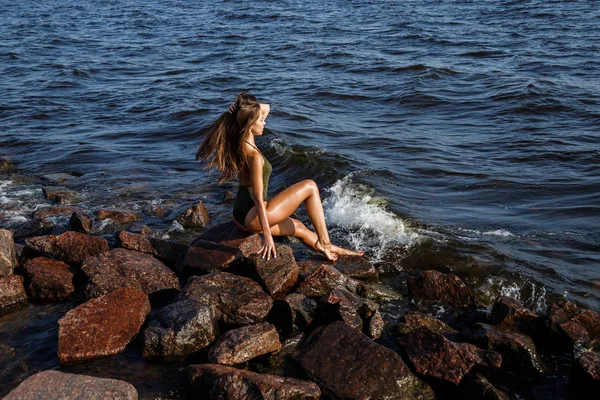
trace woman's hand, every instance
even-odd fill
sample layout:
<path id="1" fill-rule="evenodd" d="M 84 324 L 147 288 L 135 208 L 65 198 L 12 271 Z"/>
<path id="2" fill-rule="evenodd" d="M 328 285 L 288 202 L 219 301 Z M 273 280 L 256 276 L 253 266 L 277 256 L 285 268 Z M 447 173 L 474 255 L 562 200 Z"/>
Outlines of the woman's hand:
<path id="1" fill-rule="evenodd" d="M 272 235 L 270 234 L 264 234 L 264 244 L 259 253 L 264 260 L 265 256 L 268 259 L 266 260 L 270 260 L 271 254 L 273 255 L 273 258 L 276 258 L 276 251 L 275 246 Z"/>

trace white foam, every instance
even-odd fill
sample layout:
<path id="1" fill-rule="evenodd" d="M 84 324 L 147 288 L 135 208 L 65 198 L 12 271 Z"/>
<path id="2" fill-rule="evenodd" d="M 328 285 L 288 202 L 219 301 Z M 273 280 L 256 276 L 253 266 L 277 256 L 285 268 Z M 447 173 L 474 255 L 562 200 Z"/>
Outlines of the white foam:
<path id="1" fill-rule="evenodd" d="M 352 247 L 368 251 L 376 259 L 381 259 L 389 246 L 393 244 L 412 244 L 418 239 L 419 235 L 407 229 L 402 220 L 392 213 L 385 209 L 386 201 L 373 196 L 374 190 L 366 186 L 354 183 L 351 174 L 336 182 L 328 191 L 332 194 L 323 202 L 328 223 L 337 230 L 341 229 L 343 234 L 349 241 Z"/>
<path id="2" fill-rule="evenodd" d="M 514 234 L 506 230 L 500 229 L 498 230 L 491 231 L 485 232 L 483 232 L 483 235 L 502 236 L 505 237 L 514 236 Z"/>
<path id="3" fill-rule="evenodd" d="M 514 281 L 510 282 L 502 277 L 492 276 L 487 278 L 486 283 L 478 289 L 484 293 L 491 294 L 495 299 L 494 291 L 500 296 L 509 297 L 519 301 L 526 307 L 536 312 L 540 313 L 545 311 L 547 307 L 546 299 L 547 295 L 545 287 L 541 284 L 537 284 L 527 279 L 519 281 Z M 525 293 L 529 296 L 524 297 Z"/>

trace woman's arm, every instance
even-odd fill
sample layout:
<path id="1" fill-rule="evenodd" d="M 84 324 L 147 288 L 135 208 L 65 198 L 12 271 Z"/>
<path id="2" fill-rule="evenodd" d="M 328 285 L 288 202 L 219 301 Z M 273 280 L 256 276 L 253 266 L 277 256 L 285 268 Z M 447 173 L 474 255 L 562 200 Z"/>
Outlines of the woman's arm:
<path id="1" fill-rule="evenodd" d="M 266 208 L 263 196 L 263 180 L 262 173 L 264 162 L 264 160 L 260 154 L 257 153 L 250 156 L 249 157 L 250 174 L 253 197 L 258 217 L 264 238 L 264 245 L 260 252 L 261 257 L 270 260 L 271 253 L 276 258 L 276 252 L 274 243 L 267 217 Z"/>

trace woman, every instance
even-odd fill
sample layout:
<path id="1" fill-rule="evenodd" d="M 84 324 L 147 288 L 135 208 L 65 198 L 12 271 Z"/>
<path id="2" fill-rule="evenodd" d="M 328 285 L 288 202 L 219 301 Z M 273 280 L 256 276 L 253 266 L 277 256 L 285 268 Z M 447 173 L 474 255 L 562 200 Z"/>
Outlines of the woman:
<path id="1" fill-rule="evenodd" d="M 339 254 L 362 255 L 364 252 L 355 252 L 331 245 L 326 225 L 323 208 L 318 188 L 313 180 L 305 180 L 289 187 L 268 201 L 267 192 L 269 179 L 272 169 L 271 165 L 256 146 L 254 137 L 262 135 L 270 108 L 268 104 L 262 104 L 251 94 L 242 92 L 237 97 L 235 102 L 211 126 L 196 155 L 196 159 L 206 161 L 206 168 L 213 167 L 221 172 L 219 184 L 231 180 L 238 174 L 239 188 L 233 211 L 234 222 L 242 229 L 254 232 L 263 232 L 264 244 L 259 254 L 264 258 L 276 257 L 276 253 L 273 236 L 296 236 L 308 247 L 321 253 L 329 260 L 336 260 Z M 301 222 L 290 217 L 301 203 L 305 204 L 306 212 L 317 233 L 312 232 Z"/>

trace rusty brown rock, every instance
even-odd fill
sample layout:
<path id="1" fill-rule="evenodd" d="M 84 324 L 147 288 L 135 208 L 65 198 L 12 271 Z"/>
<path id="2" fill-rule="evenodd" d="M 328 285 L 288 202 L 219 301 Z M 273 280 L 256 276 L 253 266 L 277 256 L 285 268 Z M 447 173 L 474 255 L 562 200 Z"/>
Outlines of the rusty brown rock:
<path id="1" fill-rule="evenodd" d="M 112 379 L 100 378 L 90 376 L 73 374 L 50 370 L 46 370 L 38 373 L 29 377 L 25 380 L 16 388 L 7 395 L 3 400 L 85 400 L 108 399 L 137 400 L 138 396 L 137 392 L 134 386 L 124 381 Z"/>
<path id="2" fill-rule="evenodd" d="M 409 288 L 412 294 L 416 299 L 458 306 L 465 306 L 473 304 L 474 300 L 473 296 L 462 280 L 458 276 L 451 274 L 443 274 L 434 270 L 423 271 L 418 277 L 410 277 L 408 281 Z"/>
<path id="3" fill-rule="evenodd" d="M 179 280 L 175 274 L 159 260 L 147 254 L 120 248 L 116 248 L 109 252 L 87 258 L 80 269 L 89 277 L 85 292 L 88 298 L 98 297 L 121 287 L 131 287 L 136 288 L 146 294 L 150 294 L 163 290 L 171 289 L 180 290 Z"/>
<path id="4" fill-rule="evenodd" d="M 186 296 L 196 297 L 208 295 L 215 306 L 222 314 L 221 318 L 225 323 L 236 324 L 251 324 L 264 321 L 268 315 L 273 305 L 273 299 L 263 291 L 259 284 L 247 278 L 224 272 L 220 273 L 191 277 L 184 289 Z"/>
<path id="5" fill-rule="evenodd" d="M 591 351 L 587 351 L 582 353 L 572 366 L 569 377 L 569 382 L 570 386 L 574 392 L 582 392 L 582 394 L 589 396 L 590 399 L 596 397 L 600 388 L 600 354 Z"/>
<path id="6" fill-rule="evenodd" d="M 126 231 L 121 231 L 119 234 L 119 240 L 120 246 L 126 249 L 132 250 L 153 255 L 168 264 L 174 266 L 181 254 L 185 253 L 188 247 L 187 245 L 181 243 L 159 239 L 142 234 L 139 234 Z"/>
<path id="7" fill-rule="evenodd" d="M 69 229 L 79 232 L 84 233 L 88 233 L 92 231 L 93 225 L 91 219 L 79 212 L 74 212 L 71 216 L 69 222 Z"/>
<path id="8" fill-rule="evenodd" d="M 229 365 L 233 365 L 243 363 L 261 355 L 267 354 L 278 350 L 282 347 L 276 328 L 272 325 L 266 322 L 253 325 L 250 325 L 228 331 L 218 339 L 208 353 L 208 358 L 211 363 L 215 363 Z"/>
<path id="9" fill-rule="evenodd" d="M 0 276 L 6 276 L 12 274 L 14 269 L 17 265 L 17 261 L 15 245 L 13 235 L 10 231 L 6 230 L 0 229 Z"/>
<path id="10" fill-rule="evenodd" d="M 237 195 L 228 190 L 223 194 L 222 201 L 224 203 L 231 202 L 235 200 L 236 196 Z"/>
<path id="11" fill-rule="evenodd" d="M 416 372 L 422 375 L 432 377 L 458 385 L 466 374 L 476 365 L 499 368 L 503 360 L 497 352 L 483 350 L 471 344 L 465 343 L 453 343 L 442 335 L 433 332 L 426 327 L 419 327 L 398 338 L 398 342 Z"/>
<path id="12" fill-rule="evenodd" d="M 65 299 L 71 295 L 75 289 L 73 282 L 73 274 L 67 264 L 61 261 L 43 257 L 37 257 L 26 262 L 24 266 L 24 274 L 27 283 L 26 288 L 29 297 L 37 300 L 48 301 L 60 301 Z"/>
<path id="13" fill-rule="evenodd" d="M 517 331 L 531 336 L 535 334 L 541 324 L 541 317 L 523 307 L 521 302 L 512 298 L 504 296 L 500 296 L 495 302 L 491 314 L 491 323 L 501 328 L 512 331 Z"/>
<path id="14" fill-rule="evenodd" d="M 30 247 L 39 252 L 44 253 L 72 265 L 80 265 L 83 261 L 89 257 L 94 256 L 109 250 L 108 244 L 105 239 L 76 232 L 69 231 L 59 235 L 52 235 L 36 237 L 26 239 L 26 244 Z"/>
<path id="15" fill-rule="evenodd" d="M 297 289 L 297 292 L 309 297 L 321 297 L 329 294 L 332 289 L 338 288 L 345 289 L 355 294 L 359 286 L 359 282 L 351 278 L 348 278 L 331 265 L 321 265 L 305 278 L 300 284 Z"/>
<path id="16" fill-rule="evenodd" d="M 198 202 L 181 213 L 176 217 L 176 221 L 180 224 L 185 228 L 200 228 L 206 226 L 210 220 L 208 212 L 205 206 L 202 201 Z"/>
<path id="17" fill-rule="evenodd" d="M 136 221 L 140 219 L 140 214 L 132 210 L 121 209 L 113 208 L 108 208 L 104 209 L 97 210 L 97 220 L 102 221 L 108 219 L 114 222 L 121 223 L 125 223 L 132 222 Z"/>
<path id="18" fill-rule="evenodd" d="M 62 217 L 69 216 L 76 212 L 81 214 L 84 210 L 77 206 L 59 205 L 61 206 L 48 207 L 44 207 L 40 208 L 34 212 L 34 218 Z"/>
<path id="19" fill-rule="evenodd" d="M 207 400 L 230 399 L 266 399 L 289 400 L 316 400 L 320 398 L 321 394 L 319 387 L 314 383 L 309 381 L 268 374 L 262 374 L 217 364 L 190 365 L 185 370 L 188 388 L 191 393 L 201 393 Z"/>
<path id="20" fill-rule="evenodd" d="M 301 278 L 303 279 L 319 267 L 323 265 L 330 265 L 334 267 L 343 274 L 351 278 L 366 279 L 371 279 L 379 277 L 377 271 L 374 265 L 365 258 L 361 256 L 345 255 L 340 255 L 336 261 L 332 262 L 324 260 L 320 257 L 311 258 L 300 263 L 299 264 Z"/>
<path id="21" fill-rule="evenodd" d="M 197 240 L 183 253 L 177 263 L 177 270 L 189 275 L 201 274 L 224 271 L 232 267 L 238 266 L 241 262 L 243 256 L 241 251 L 236 248 L 207 241 L 201 240 Z"/>
<path id="22" fill-rule="evenodd" d="M 232 221 L 215 226 L 204 232 L 194 241 L 189 245 L 194 246 L 195 241 L 202 240 L 214 242 L 230 247 L 236 248 L 240 250 L 245 258 L 254 253 L 258 253 L 262 247 L 262 240 L 258 234 L 240 230 Z"/>
<path id="23" fill-rule="evenodd" d="M 324 300 L 328 304 L 334 306 L 335 312 L 340 319 L 352 327 L 361 331 L 368 336 L 372 338 L 380 338 L 384 325 L 383 320 L 378 310 L 378 305 L 372 301 L 364 299 L 343 289 L 334 288 Z"/>
<path id="24" fill-rule="evenodd" d="M 318 307 L 316 301 L 298 293 L 291 293 L 283 300 L 287 306 L 288 316 L 289 322 L 292 328 L 300 330 L 306 329 L 314 320 L 316 316 Z"/>
<path id="25" fill-rule="evenodd" d="M 43 195 L 48 199 L 56 202 L 60 204 L 71 204 L 77 201 L 78 194 L 74 191 L 64 187 L 60 186 L 42 186 Z"/>
<path id="26" fill-rule="evenodd" d="M 59 333 L 58 356 L 60 364 L 65 364 L 83 360 L 88 360 L 119 353 L 124 350 L 126 346 L 137 334 L 150 311 L 150 303 L 147 295 L 136 289 L 128 287 L 123 287 L 103 296 L 90 300 L 70 311 L 59 321 Z"/>
<path id="27" fill-rule="evenodd" d="M 259 281 L 270 295 L 277 300 L 284 298 L 295 284 L 298 277 L 298 267 L 295 260 L 292 249 L 286 245 L 278 245 L 276 248 L 277 257 L 269 260 L 263 258 L 257 253 L 251 255 L 249 259 L 259 279 Z"/>
<path id="28" fill-rule="evenodd" d="M 405 314 L 404 319 L 404 323 L 400 327 L 400 332 L 405 334 L 416 328 L 424 326 L 428 328 L 433 332 L 442 334 L 447 333 L 456 333 L 457 331 L 452 328 L 442 321 L 433 317 L 414 311 L 410 311 Z"/>
<path id="29" fill-rule="evenodd" d="M 27 297 L 23 282 L 24 280 L 22 276 L 16 275 L 9 275 L 4 277 L 0 277 L 0 311 L 4 312 L 18 307 L 27 304 Z"/>
<path id="30" fill-rule="evenodd" d="M 551 337 L 555 340 L 554 345 L 572 349 L 575 344 L 581 344 L 587 346 L 592 346 L 600 341 L 600 315 L 596 312 L 586 309 L 580 309 L 574 303 L 565 300 L 559 303 L 555 303 L 550 306 L 547 311 L 547 316 Z"/>
<path id="31" fill-rule="evenodd" d="M 316 382 L 324 393 L 335 399 L 435 399 L 434 393 L 429 386 L 413 375 L 397 353 L 372 341 L 357 330 L 340 321 L 327 326 L 319 328 L 313 332 L 302 348 L 302 353 L 298 358 L 299 363 L 310 378 Z"/>

